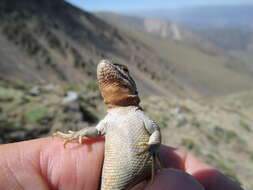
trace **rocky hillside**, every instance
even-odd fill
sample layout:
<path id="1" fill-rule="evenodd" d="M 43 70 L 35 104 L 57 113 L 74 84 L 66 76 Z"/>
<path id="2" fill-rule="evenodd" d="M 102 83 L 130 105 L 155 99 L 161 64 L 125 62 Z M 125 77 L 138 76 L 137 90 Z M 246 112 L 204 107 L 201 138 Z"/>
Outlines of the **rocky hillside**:
<path id="1" fill-rule="evenodd" d="M 253 173 L 253 147 L 251 142 L 253 137 L 253 120 L 252 116 L 253 106 L 252 102 L 253 92 L 249 92 L 228 97 L 224 97 L 223 99 L 218 101 L 208 100 L 207 99 L 198 101 L 152 97 L 146 99 L 143 103 L 145 109 L 159 124 L 162 128 L 163 140 L 164 144 L 176 147 L 181 147 L 186 148 L 206 162 L 216 167 L 228 176 L 242 184 L 245 189 L 252 189 L 253 187 L 252 179 Z"/>
<path id="2" fill-rule="evenodd" d="M 185 99 L 151 96 L 142 99 L 141 105 L 146 113 L 159 124 L 162 129 L 163 143 L 170 146 L 184 148 L 222 171 L 229 177 L 243 185 L 245 189 L 253 189 L 252 179 L 253 173 L 253 147 L 251 142 L 253 137 L 253 121 L 252 117 L 253 111 L 253 92 L 248 92 L 227 97 L 217 100 L 202 99 L 195 101 L 189 99 Z M 73 86 L 65 87 L 58 85 L 51 84 L 37 85 L 28 85 L 24 83 L 0 79 L 0 143 L 5 143 L 31 139 L 50 135 L 57 130 L 66 131 L 70 129 L 75 130 L 85 127 L 94 126 L 100 119 L 104 117 L 106 110 L 98 91 L 97 85 L 93 83 L 81 88 Z"/>
<path id="3" fill-rule="evenodd" d="M 170 68 L 159 56 L 153 53 L 152 49 L 139 41 L 89 13 L 79 9 L 62 0 L 56 0 L 52 1 L 48 0 L 37 1 L 31 0 L 2 0 L 0 3 L 0 63 L 1 77 L 29 82 L 37 82 L 41 83 L 50 81 L 55 83 L 80 85 L 87 84 L 87 80 L 94 80 L 96 72 L 96 65 L 99 60 L 103 58 L 109 58 L 128 65 L 133 68 L 134 72 L 133 74 L 139 83 L 142 92 L 146 93 L 163 94 L 168 94 L 164 87 L 173 86 L 177 89 L 180 89 L 177 84 L 172 81 L 170 85 L 164 82 L 165 80 L 169 81 L 168 73 L 170 73 Z M 156 83 L 149 82 L 152 78 Z"/>
<path id="4" fill-rule="evenodd" d="M 103 106 L 101 109 L 102 100 L 98 92 L 98 89 L 96 83 L 91 83 L 82 88 L 75 86 L 63 87 L 59 85 L 51 84 L 38 85 L 34 86 L 30 84 L 26 84 L 21 82 L 7 80 L 5 79 L 0 79 L 0 143 L 14 142 L 36 138 L 49 135 L 53 131 L 57 130 L 71 129 L 76 130 L 83 127 L 95 125 L 99 120 L 104 109 Z"/>

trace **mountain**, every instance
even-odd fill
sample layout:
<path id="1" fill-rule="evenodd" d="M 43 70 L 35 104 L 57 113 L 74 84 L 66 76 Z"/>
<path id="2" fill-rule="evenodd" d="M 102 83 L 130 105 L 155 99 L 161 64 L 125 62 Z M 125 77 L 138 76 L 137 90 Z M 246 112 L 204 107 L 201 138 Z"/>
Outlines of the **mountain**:
<path id="1" fill-rule="evenodd" d="M 193 31 L 204 39 L 205 39 L 211 42 L 217 46 L 221 48 L 225 49 L 229 51 L 233 50 L 245 51 L 249 51 L 253 52 L 253 28 L 252 30 L 250 29 L 247 30 L 244 28 L 237 27 L 239 28 L 212 28 L 192 29 Z"/>
<path id="2" fill-rule="evenodd" d="M 163 32 L 170 38 L 174 38 L 167 43 L 159 37 L 157 38 L 150 35 L 146 35 L 145 31 L 135 31 L 129 32 L 129 26 L 127 29 L 117 25 L 111 24 L 99 18 L 88 12 L 79 9 L 68 3 L 63 0 L 52 1 L 48 0 L 37 1 L 29 0 L 1 0 L 0 5 L 0 41 L 2 45 L 0 47 L 0 54 L 1 58 L 0 63 L 1 77 L 14 80 L 20 80 L 28 82 L 43 83 L 49 82 L 67 85 L 75 85 L 84 86 L 95 80 L 96 69 L 96 65 L 101 58 L 109 58 L 129 66 L 140 90 L 141 94 L 173 95 L 184 97 L 191 97 L 197 95 L 213 96 L 214 95 L 221 95 L 234 92 L 245 89 L 252 88 L 251 78 L 243 74 L 233 70 L 236 61 L 220 56 L 221 50 L 214 48 L 203 48 L 203 45 L 197 48 L 193 48 L 187 44 L 181 43 L 179 36 L 175 36 L 179 31 L 181 39 L 191 39 L 186 36 L 192 34 L 171 23 L 165 23 L 154 20 L 146 20 L 146 30 L 151 24 L 154 26 L 164 26 Z M 136 20 L 134 17 L 130 23 L 135 22 L 135 26 L 141 26 L 140 23 L 144 20 Z M 156 28 L 152 27 L 147 29 L 154 31 Z M 234 80 L 233 85 L 231 85 L 231 78 Z M 229 64 L 229 68 L 225 67 Z M 225 75 L 227 79 L 223 79 Z"/>
<path id="3" fill-rule="evenodd" d="M 135 15 L 142 16 L 146 18 L 154 18 L 166 20 L 171 20 L 179 25 L 191 30 L 195 33 L 200 37 L 208 41 L 221 48 L 224 48 L 228 50 L 252 50 L 253 42 L 253 23 L 252 19 L 253 15 L 253 5 L 239 5 L 227 6 L 205 6 L 187 7 L 175 9 L 146 11 L 143 11 L 128 13 L 130 15 Z"/>
<path id="4" fill-rule="evenodd" d="M 252 9 L 253 11 L 253 5 L 235 5 L 233 6 L 204 6 L 188 8 L 183 9 L 178 12 L 178 19 L 177 19 L 181 24 L 196 28 L 196 27 L 203 28 L 236 28 L 253 29 L 253 25 L 252 18 L 253 14 Z"/>
<path id="5" fill-rule="evenodd" d="M 155 18 L 171 20 L 179 24 L 186 25 L 194 28 L 198 27 L 199 28 L 239 28 L 237 27 L 246 28 L 251 28 L 252 30 L 253 25 L 252 21 L 253 11 L 253 4 L 247 5 L 221 5 L 213 6 L 215 5 L 203 6 L 196 6 L 170 9 L 152 10 L 148 11 L 128 12 L 124 14 L 140 16 L 147 18 Z"/>
<path id="6" fill-rule="evenodd" d="M 179 30 L 178 26 L 174 24 L 167 21 L 156 19 L 145 18 L 133 16 L 129 16 L 115 13 L 111 12 L 97 12 L 96 15 L 110 22 L 116 23 L 119 24 L 127 25 L 133 28 L 157 35 L 157 36 L 165 38 L 170 38 L 176 40 L 180 40 L 181 38 L 181 34 L 179 34 Z"/>
<path id="7" fill-rule="evenodd" d="M 253 65 L 245 62 L 239 55 L 231 54 L 225 49 L 217 46 L 203 38 L 199 37 L 198 33 L 195 33 L 166 20 L 143 18 L 131 16 L 127 16 L 113 13 L 101 12 L 96 14 L 101 18 L 128 32 L 132 36 L 140 40 L 148 46 L 152 47 L 156 53 L 161 56 L 164 61 L 168 62 L 172 71 L 171 76 L 173 78 L 186 88 L 191 89 L 199 94 L 207 96 L 214 96 L 227 94 L 242 91 L 248 88 L 252 89 L 253 71 Z"/>
<path id="8" fill-rule="evenodd" d="M 105 19 L 106 21 L 115 23 L 118 25 L 123 25 L 142 31 L 152 34 L 162 39 L 166 39 L 174 41 L 198 48 L 199 50 L 213 55 L 217 55 L 218 56 L 223 54 L 224 53 L 222 49 L 209 42 L 208 41 L 203 39 L 189 30 L 186 29 L 174 23 L 167 20 L 155 18 L 144 18 L 140 17 L 123 15 L 115 13 L 109 12 L 98 12 L 95 14 L 101 18 L 101 19 Z"/>
<path id="9" fill-rule="evenodd" d="M 169 81 L 168 74 L 170 72 L 167 64 L 158 64 L 161 62 L 160 57 L 155 54 L 150 47 L 121 31 L 90 13 L 81 10 L 62 0 L 44 0 L 40 1 L 28 0 L 2 0 L 0 3 L 0 63 L 0 76 L 9 79 L 43 83 L 51 82 L 69 85 L 84 85 L 96 78 L 96 66 L 99 60 L 103 58 L 109 58 L 129 66 L 143 93 L 165 94 L 169 94 L 165 87 L 169 85 L 163 81 Z M 176 91 L 179 87 L 171 82 L 169 86 Z"/>

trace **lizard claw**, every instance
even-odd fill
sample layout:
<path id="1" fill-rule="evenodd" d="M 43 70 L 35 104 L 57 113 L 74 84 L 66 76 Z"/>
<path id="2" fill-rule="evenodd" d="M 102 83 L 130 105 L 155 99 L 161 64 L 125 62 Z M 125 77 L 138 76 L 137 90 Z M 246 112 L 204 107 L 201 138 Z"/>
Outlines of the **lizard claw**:
<path id="1" fill-rule="evenodd" d="M 53 136 L 54 137 L 56 137 L 54 136 L 59 137 L 64 139 L 64 148 L 65 148 L 67 144 L 73 141 L 77 140 L 79 144 L 82 144 L 82 140 L 84 136 L 84 135 L 77 132 L 72 131 L 68 131 L 68 133 L 64 133 L 57 131 L 59 132 L 54 133 Z"/>
<path id="2" fill-rule="evenodd" d="M 78 139 L 79 144 L 82 144 L 82 139 L 83 139 L 81 135 L 80 135 Z"/>
<path id="3" fill-rule="evenodd" d="M 64 144 L 63 145 L 65 149 L 66 147 L 66 145 L 74 139 L 69 138 L 71 139 L 66 139 L 64 140 Z"/>

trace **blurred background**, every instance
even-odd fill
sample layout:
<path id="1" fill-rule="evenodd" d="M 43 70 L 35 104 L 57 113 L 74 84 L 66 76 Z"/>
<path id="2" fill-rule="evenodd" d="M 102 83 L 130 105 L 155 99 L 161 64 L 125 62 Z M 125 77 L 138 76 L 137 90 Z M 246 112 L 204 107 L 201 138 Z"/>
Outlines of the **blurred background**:
<path id="1" fill-rule="evenodd" d="M 93 126 L 106 114 L 106 108 L 99 93 L 96 78 L 96 66 L 99 60 L 106 58 L 127 65 L 137 84 L 142 101 L 141 105 L 147 114 L 159 124 L 162 129 L 164 145 L 184 148 L 216 167 L 234 180 L 242 184 L 245 189 L 253 189 L 253 78 L 253 5 L 250 0 L 182 0 L 172 1 L 156 0 L 122 1 L 110 0 L 104 1 L 100 0 L 0 0 L 0 144 L 26 140 L 46 136 L 57 130 L 63 131 L 68 129 L 77 130 L 84 127 Z"/>

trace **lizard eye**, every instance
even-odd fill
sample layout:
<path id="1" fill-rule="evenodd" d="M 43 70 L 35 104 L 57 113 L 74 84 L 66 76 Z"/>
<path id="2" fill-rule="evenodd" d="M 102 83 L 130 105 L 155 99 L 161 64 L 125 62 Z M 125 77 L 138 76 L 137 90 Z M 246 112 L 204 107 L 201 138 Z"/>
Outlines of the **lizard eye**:
<path id="1" fill-rule="evenodd" d="M 125 72 L 129 72 L 130 71 L 126 68 L 123 68 L 124 73 Z"/>

